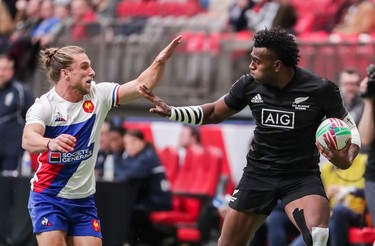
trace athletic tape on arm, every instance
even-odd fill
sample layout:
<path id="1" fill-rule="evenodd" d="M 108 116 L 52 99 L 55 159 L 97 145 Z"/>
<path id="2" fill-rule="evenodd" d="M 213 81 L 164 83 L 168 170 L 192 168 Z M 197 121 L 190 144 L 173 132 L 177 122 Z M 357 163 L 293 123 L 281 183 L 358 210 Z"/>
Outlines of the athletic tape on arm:
<path id="1" fill-rule="evenodd" d="M 351 142 L 361 147 L 361 141 L 359 132 L 353 119 L 349 113 L 348 113 L 343 120 L 349 127 L 351 131 Z"/>
<path id="2" fill-rule="evenodd" d="M 171 107 L 171 116 L 168 118 L 171 120 L 181 122 L 192 125 L 201 125 L 203 121 L 203 109 L 199 106 L 185 106 L 183 107 Z"/>

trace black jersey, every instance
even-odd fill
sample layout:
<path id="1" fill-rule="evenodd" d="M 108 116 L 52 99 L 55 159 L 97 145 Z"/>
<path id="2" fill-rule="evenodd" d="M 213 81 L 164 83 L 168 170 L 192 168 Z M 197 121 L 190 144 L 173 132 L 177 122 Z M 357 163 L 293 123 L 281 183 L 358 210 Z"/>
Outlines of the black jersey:
<path id="1" fill-rule="evenodd" d="M 346 111 L 343 104 L 339 89 L 334 83 L 315 74 L 310 71 L 297 67 L 293 79 L 285 88 L 281 89 L 259 83 L 250 75 L 244 75 L 234 84 L 224 99 L 229 108 L 240 111 L 248 105 L 256 122 L 256 126 L 250 149 L 247 156 L 247 165 L 244 170 L 244 175 L 248 172 L 270 175 L 289 175 L 305 173 L 319 173 L 319 153 L 315 143 L 315 132 L 324 117 L 331 117 L 342 118 Z"/>

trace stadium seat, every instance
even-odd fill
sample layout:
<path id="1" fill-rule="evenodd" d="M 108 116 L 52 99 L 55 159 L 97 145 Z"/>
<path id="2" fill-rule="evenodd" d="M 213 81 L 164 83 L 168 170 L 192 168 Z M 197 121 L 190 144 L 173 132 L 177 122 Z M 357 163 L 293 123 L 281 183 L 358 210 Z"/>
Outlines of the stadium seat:
<path id="1" fill-rule="evenodd" d="M 176 149 L 172 147 L 166 147 L 162 149 L 157 149 L 157 153 L 162 163 L 166 170 L 166 176 L 170 183 L 171 183 L 172 186 L 177 175 L 179 168 L 179 155 L 177 149 Z"/>
<path id="2" fill-rule="evenodd" d="M 223 175 L 229 177 L 229 179 L 227 183 L 226 192 L 227 193 L 232 194 L 232 193 L 234 189 L 234 182 L 232 179 L 232 174 L 230 169 L 230 165 L 227 157 L 228 153 L 225 152 L 225 146 L 223 137 L 222 132 L 219 126 L 202 126 L 200 131 L 202 140 L 202 144 L 205 146 L 214 146 L 222 150 L 223 150 L 222 157 L 221 175 Z"/>
<path id="3" fill-rule="evenodd" d="M 119 19 L 125 19 L 134 16 L 136 11 L 137 11 L 137 7 L 133 2 L 125 1 L 121 1 L 117 4 L 116 9 L 116 14 Z"/>
<path id="4" fill-rule="evenodd" d="M 298 35 L 301 34 L 311 32 L 325 30 L 326 26 L 329 21 L 337 12 L 341 6 L 344 2 L 344 0 L 292 0 L 291 2 L 295 7 L 298 14 L 298 18 L 297 22 L 295 26 L 295 30 Z"/>
<path id="5" fill-rule="evenodd" d="M 175 240 L 182 242 L 200 241 L 204 238 L 201 234 L 207 235 L 207 227 L 202 227 L 203 224 L 207 222 L 206 217 L 208 215 L 207 209 L 215 193 L 219 178 L 221 163 L 221 152 L 214 148 L 206 148 L 192 147 L 187 150 L 184 162 L 178 173 L 172 186 L 173 200 L 172 211 L 158 212 L 154 212 L 149 216 L 156 228 L 167 227 L 171 228 L 173 232 Z"/>
<path id="6" fill-rule="evenodd" d="M 367 205 L 364 209 L 361 219 L 359 227 L 353 227 L 349 228 L 348 239 L 349 246 L 371 246 L 375 245 L 375 230 L 374 225 L 367 207 Z"/>
<path id="7" fill-rule="evenodd" d="M 162 12 L 161 6 L 159 2 L 149 1 L 151 2 L 145 2 L 143 6 L 143 8 L 145 16 L 149 17 L 161 15 L 161 10 Z"/>
<path id="8" fill-rule="evenodd" d="M 214 197 L 217 187 L 221 170 L 222 153 L 218 148 L 211 146 L 207 146 L 205 152 L 202 157 L 202 161 L 200 163 L 200 167 L 195 171 L 194 179 L 196 180 L 192 184 L 191 188 L 191 192 L 195 194 L 200 195 L 211 197 Z"/>
<path id="9" fill-rule="evenodd" d="M 195 189 L 193 186 L 193 191 L 197 194 L 204 194 L 208 195 L 208 199 L 203 203 L 200 209 L 200 214 L 198 220 L 193 224 L 178 224 L 177 231 L 177 238 L 179 242 L 194 243 L 201 243 L 207 241 L 209 238 L 210 230 L 212 219 L 212 212 L 211 201 L 216 193 L 217 188 L 219 181 L 220 171 L 221 167 L 222 155 L 221 151 L 215 147 L 209 146 L 207 150 L 209 155 L 207 156 L 208 160 L 204 162 L 205 168 L 201 169 L 201 176 L 196 178 L 202 182 L 195 182 Z M 219 228 L 219 225 L 216 227 Z"/>
<path id="10" fill-rule="evenodd" d="M 375 241 L 375 229 L 372 227 L 367 227 L 361 228 L 353 227 L 349 229 L 349 236 L 348 234 L 349 244 L 351 246 L 372 246 Z"/>

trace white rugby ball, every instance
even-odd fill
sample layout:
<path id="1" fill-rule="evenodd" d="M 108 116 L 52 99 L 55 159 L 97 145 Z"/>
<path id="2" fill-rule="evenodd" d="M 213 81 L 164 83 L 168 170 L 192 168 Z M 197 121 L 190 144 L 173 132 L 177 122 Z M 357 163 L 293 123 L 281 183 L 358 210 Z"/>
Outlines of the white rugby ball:
<path id="1" fill-rule="evenodd" d="M 349 138 L 351 138 L 351 133 L 350 129 L 347 124 L 343 121 L 337 118 L 328 118 L 322 122 L 317 129 L 316 134 L 316 139 L 323 147 L 328 148 L 326 143 L 324 139 L 327 139 L 331 146 L 335 149 L 339 150 L 345 147 L 346 144 Z"/>

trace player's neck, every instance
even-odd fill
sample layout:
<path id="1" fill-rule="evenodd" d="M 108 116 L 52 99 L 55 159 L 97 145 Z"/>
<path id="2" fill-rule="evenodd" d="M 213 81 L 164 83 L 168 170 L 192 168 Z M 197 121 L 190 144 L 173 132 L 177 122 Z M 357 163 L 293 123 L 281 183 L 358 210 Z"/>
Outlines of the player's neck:
<path id="1" fill-rule="evenodd" d="M 71 88 L 67 88 L 62 85 L 62 82 L 60 85 L 59 83 L 55 86 L 55 90 L 58 95 L 67 101 L 75 103 L 80 101 L 83 99 L 83 95 L 76 90 L 75 90 Z"/>
<path id="2" fill-rule="evenodd" d="M 280 89 L 285 88 L 292 80 L 295 74 L 295 69 L 292 67 L 288 68 L 287 69 L 287 70 L 280 75 L 277 86 Z"/>

